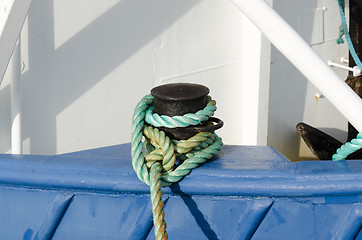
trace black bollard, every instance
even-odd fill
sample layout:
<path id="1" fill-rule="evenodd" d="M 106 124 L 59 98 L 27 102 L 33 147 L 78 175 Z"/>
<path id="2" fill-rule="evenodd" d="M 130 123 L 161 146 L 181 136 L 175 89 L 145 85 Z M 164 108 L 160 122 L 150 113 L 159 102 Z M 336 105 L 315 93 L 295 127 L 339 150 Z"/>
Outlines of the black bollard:
<path id="1" fill-rule="evenodd" d="M 206 107 L 208 99 L 207 96 L 209 92 L 209 89 L 203 85 L 187 83 L 173 83 L 156 87 L 151 90 L 151 93 L 154 97 L 154 112 L 160 115 L 175 116 L 181 116 L 188 113 L 194 113 Z M 159 129 L 165 132 L 171 139 L 184 140 L 189 138 L 200 132 L 213 132 L 223 126 L 223 121 L 214 117 L 210 117 L 209 120 L 198 125 L 193 126 L 173 128 L 159 127 Z"/>

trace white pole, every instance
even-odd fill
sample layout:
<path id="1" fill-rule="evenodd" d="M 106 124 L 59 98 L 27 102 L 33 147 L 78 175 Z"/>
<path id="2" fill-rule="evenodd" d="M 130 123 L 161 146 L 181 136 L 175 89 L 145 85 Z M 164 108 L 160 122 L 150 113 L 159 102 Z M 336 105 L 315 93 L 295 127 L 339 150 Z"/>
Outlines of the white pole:
<path id="1" fill-rule="evenodd" d="M 290 25 L 286 22 L 263 0 L 232 0 L 237 7 L 254 23 L 271 42 L 300 72 L 316 86 L 319 90 L 341 113 L 359 132 L 362 132 L 362 99 L 341 79 L 337 75 L 321 58 L 298 34 Z"/>
<path id="2" fill-rule="evenodd" d="M 0 0 L 0 85 L 7 69 L 8 64 L 14 48 L 14 44 L 16 41 L 20 33 L 30 7 L 32 0 Z"/>
<path id="3" fill-rule="evenodd" d="M 19 38 L 13 52 L 12 58 L 11 58 L 8 69 L 11 71 L 11 117 L 12 121 L 11 134 L 11 144 L 12 154 L 22 154 L 22 147 L 21 124 L 21 55 L 20 42 L 20 38 Z"/>

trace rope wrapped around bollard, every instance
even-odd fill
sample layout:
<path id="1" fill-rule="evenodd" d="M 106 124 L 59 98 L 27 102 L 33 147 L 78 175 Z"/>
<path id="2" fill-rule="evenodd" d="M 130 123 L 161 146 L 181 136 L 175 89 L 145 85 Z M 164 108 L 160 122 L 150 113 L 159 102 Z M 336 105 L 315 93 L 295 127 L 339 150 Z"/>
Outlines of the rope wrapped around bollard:
<path id="1" fill-rule="evenodd" d="M 199 131 L 201 129 L 207 129 L 215 125 L 208 121 L 216 109 L 216 102 L 207 96 L 207 105 L 201 110 L 194 113 L 188 113 L 181 116 L 171 116 L 160 115 L 153 113 L 154 101 L 154 96 L 150 95 L 145 95 L 137 105 L 135 109 L 132 121 L 132 134 L 131 145 L 132 165 L 139 179 L 150 186 L 154 228 L 156 239 L 168 239 L 166 228 L 165 215 L 163 208 L 162 192 L 161 188 L 169 186 L 173 183 L 178 182 L 195 168 L 215 156 L 220 150 L 223 144 L 221 138 L 216 135 L 213 131 Z M 185 128 L 199 127 L 200 123 L 205 125 L 198 129 L 197 133 L 186 139 L 171 139 L 166 132 L 160 129 L 167 128 L 180 128 L 180 125 Z M 219 128 L 223 125 L 220 119 L 220 123 L 214 129 Z M 171 125 L 173 121 L 177 126 Z"/>

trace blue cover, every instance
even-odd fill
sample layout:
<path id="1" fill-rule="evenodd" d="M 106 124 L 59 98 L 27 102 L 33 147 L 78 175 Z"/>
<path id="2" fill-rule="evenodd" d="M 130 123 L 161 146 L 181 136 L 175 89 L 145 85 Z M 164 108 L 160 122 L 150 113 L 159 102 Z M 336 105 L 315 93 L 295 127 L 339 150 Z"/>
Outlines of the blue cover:
<path id="1" fill-rule="evenodd" d="M 193 171 L 180 182 L 164 189 L 165 210 L 168 233 L 171 239 L 356 239 L 362 239 L 362 160 L 337 162 L 327 161 L 311 161 L 292 163 L 271 147 L 224 146 L 218 156 Z M 138 179 L 131 166 L 130 143 L 114 146 L 54 156 L 14 155 L 0 155 L 0 239 L 80 239 L 154 239 L 149 187 Z"/>

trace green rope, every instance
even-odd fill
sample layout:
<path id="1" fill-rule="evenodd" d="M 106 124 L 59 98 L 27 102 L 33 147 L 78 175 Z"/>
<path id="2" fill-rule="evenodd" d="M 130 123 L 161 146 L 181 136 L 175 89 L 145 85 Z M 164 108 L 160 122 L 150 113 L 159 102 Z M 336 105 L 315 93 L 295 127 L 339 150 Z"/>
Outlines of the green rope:
<path id="1" fill-rule="evenodd" d="M 346 157 L 352 153 L 362 148 L 362 133 L 359 133 L 356 138 L 351 140 L 351 142 L 348 142 L 344 144 L 338 149 L 337 148 L 337 153 L 332 156 L 332 160 L 335 161 L 345 160 Z"/>
<path id="2" fill-rule="evenodd" d="M 202 122 L 207 121 L 210 116 L 212 116 L 216 109 L 216 102 L 209 97 L 207 106 L 203 109 L 195 113 L 189 113 L 182 116 L 176 116 L 172 117 L 165 115 L 161 115 L 161 116 L 156 113 L 153 113 L 153 107 L 150 107 L 146 112 L 146 116 L 145 118 L 146 122 L 156 127 L 164 127 L 171 128 L 182 127 L 186 127 L 192 125 L 197 125 L 201 123 Z"/>
<path id="3" fill-rule="evenodd" d="M 343 25 L 343 17 L 341 16 L 342 23 L 341 24 L 339 27 L 339 35 L 336 41 L 337 44 L 343 44 L 344 42 L 343 38 L 342 38 L 345 34 L 345 29 Z M 345 4 L 344 0 L 338 2 L 339 6 L 341 12 L 342 11 L 344 16 L 344 12 Z"/>
<path id="4" fill-rule="evenodd" d="M 353 59 L 358 67 L 358 68 L 362 70 L 362 63 L 357 54 L 355 50 L 351 39 L 348 30 L 344 12 L 345 4 L 344 0 L 338 0 L 338 3 L 340 12 L 341 20 L 341 24 L 339 28 L 339 36 L 337 39 L 337 44 L 345 43 L 344 42 L 343 38 L 342 40 L 343 35 L 345 35 L 349 50 Z M 356 138 L 351 141 L 344 144 L 340 147 L 332 157 L 333 162 L 334 161 L 345 160 L 346 157 L 352 153 L 362 148 L 362 133 L 359 133 Z"/>
<path id="5" fill-rule="evenodd" d="M 222 139 L 214 133 L 206 132 L 201 132 L 186 140 L 172 140 L 165 134 L 166 133 L 154 127 L 163 126 L 171 127 L 195 125 L 208 120 L 209 116 L 212 116 L 216 108 L 216 102 L 210 98 L 206 107 L 194 114 L 186 114 L 182 116 L 169 117 L 164 115 L 160 116 L 153 112 L 153 101 L 154 99 L 152 95 L 146 95 L 136 106 L 132 120 L 132 130 L 131 145 L 132 165 L 139 179 L 150 186 L 154 226 L 156 239 L 167 239 L 166 224 L 164 218 L 162 195 L 161 187 L 166 187 L 181 180 L 185 176 L 189 174 L 193 169 L 210 159 L 219 152 L 223 144 Z M 180 163 L 176 168 L 176 162 Z M 145 121 L 150 124 L 146 125 Z M 141 141 L 144 137 L 144 142 Z"/>
<path id="6" fill-rule="evenodd" d="M 353 45 L 351 38 L 349 34 L 344 11 L 345 6 L 344 4 L 344 0 L 338 0 L 338 3 L 340 12 L 341 20 L 341 24 L 339 28 L 339 36 L 337 39 L 337 44 L 344 43 L 344 41 L 342 38 L 343 35 L 345 35 L 349 50 L 352 57 L 359 69 L 362 70 L 362 63 L 357 54 Z"/>
<path id="7" fill-rule="evenodd" d="M 132 121 L 131 138 L 131 148 L 132 164 L 135 171 L 139 179 L 149 185 L 150 178 L 149 173 L 147 167 L 144 162 L 143 152 L 142 154 L 143 146 L 142 141 L 143 135 L 142 133 L 145 123 L 144 119 L 145 115 L 145 111 L 150 107 L 153 102 L 153 97 L 150 95 L 146 95 L 137 105 L 135 109 Z"/>
<path id="8" fill-rule="evenodd" d="M 151 192 L 151 196 L 152 208 L 154 225 L 154 229 L 155 235 L 157 240 L 162 239 L 168 239 L 168 235 L 166 231 L 166 223 L 164 219 L 164 214 L 165 216 L 163 209 L 164 204 L 162 199 L 161 180 L 161 165 L 159 162 L 155 162 L 151 167 L 150 171 L 151 175 L 151 186 L 150 184 Z"/>

